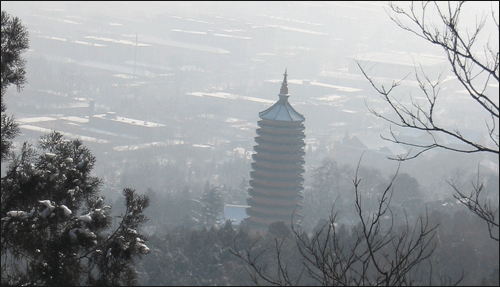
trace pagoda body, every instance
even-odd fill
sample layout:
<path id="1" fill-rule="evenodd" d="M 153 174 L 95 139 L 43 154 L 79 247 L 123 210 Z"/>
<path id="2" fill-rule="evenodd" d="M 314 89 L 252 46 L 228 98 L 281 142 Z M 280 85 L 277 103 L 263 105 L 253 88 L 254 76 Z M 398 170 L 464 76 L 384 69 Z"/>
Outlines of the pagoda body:
<path id="1" fill-rule="evenodd" d="M 267 230 L 270 224 L 274 222 L 282 221 L 287 225 L 291 224 L 292 216 L 295 223 L 300 219 L 300 214 L 303 185 L 305 135 L 304 134 L 304 116 L 294 110 L 288 101 L 287 74 L 285 70 L 284 79 L 280 91 L 279 100 L 269 108 L 259 113 L 258 128 L 256 132 L 254 151 L 253 159 L 249 192 L 250 197 L 247 201 L 250 207 L 247 208 L 248 222 L 250 228 L 260 230 Z"/>

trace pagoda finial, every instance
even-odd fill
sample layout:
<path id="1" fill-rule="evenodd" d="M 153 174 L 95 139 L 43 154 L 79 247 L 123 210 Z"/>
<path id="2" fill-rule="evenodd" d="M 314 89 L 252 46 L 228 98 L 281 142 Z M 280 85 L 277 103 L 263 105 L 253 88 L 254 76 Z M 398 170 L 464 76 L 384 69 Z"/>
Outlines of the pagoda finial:
<path id="1" fill-rule="evenodd" d="M 285 69 L 284 78 L 283 83 L 282 81 L 282 85 L 280 89 L 280 94 L 286 95 L 287 94 L 288 94 L 287 76 L 287 69 Z"/>

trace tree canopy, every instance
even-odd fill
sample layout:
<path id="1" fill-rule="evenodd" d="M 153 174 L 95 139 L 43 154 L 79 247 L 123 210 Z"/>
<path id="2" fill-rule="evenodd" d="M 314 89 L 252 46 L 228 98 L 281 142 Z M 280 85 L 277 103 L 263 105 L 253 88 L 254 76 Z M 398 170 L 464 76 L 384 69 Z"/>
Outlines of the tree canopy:
<path id="1" fill-rule="evenodd" d="M 6 106 L 3 99 L 4 94 L 8 87 L 13 83 L 19 92 L 26 82 L 25 73 L 25 68 L 26 60 L 20 55 L 27 50 L 29 46 L 29 41 L 27 29 L 22 24 L 19 18 L 10 15 L 5 11 L 1 11 L 1 96 L 0 100 L 1 108 L 1 160 L 3 161 L 9 152 L 12 144 L 11 140 L 20 132 L 13 117 L 6 116 Z"/>

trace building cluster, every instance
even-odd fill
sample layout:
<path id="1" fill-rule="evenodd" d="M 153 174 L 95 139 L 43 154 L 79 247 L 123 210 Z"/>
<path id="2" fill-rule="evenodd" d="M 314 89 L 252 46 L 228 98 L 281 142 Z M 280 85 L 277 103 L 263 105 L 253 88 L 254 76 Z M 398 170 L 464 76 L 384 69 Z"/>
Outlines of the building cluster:
<path id="1" fill-rule="evenodd" d="M 325 6 L 319 3 L 291 3 L 287 5 L 303 5 L 299 10 L 306 19 L 284 14 L 273 15 L 257 11 L 249 1 L 246 12 L 233 17 L 221 12 L 199 12 L 193 15 L 168 13 L 133 18 L 81 11 L 80 5 L 68 4 L 65 9 L 28 9 L 20 16 L 30 33 L 30 49 L 26 54 L 28 83 L 21 97 L 7 97 L 9 110 L 16 114 L 24 139 L 37 137 L 52 130 L 62 131 L 67 137 L 83 139 L 97 156 L 111 162 L 135 156 L 177 154 L 180 148 L 187 152 L 198 153 L 201 160 L 223 161 L 229 157 L 241 157 L 253 162 L 247 208 L 252 224 L 263 226 L 274 220 L 289 217 L 300 202 L 304 170 L 319 163 L 326 156 L 334 156 L 338 162 L 357 162 L 361 153 L 367 151 L 377 166 L 385 157 L 406 154 L 407 149 L 380 139 L 380 134 L 387 131 L 387 123 L 376 119 L 366 108 L 385 110 L 387 106 L 360 71 L 360 67 L 367 69 L 375 84 L 388 85 L 415 71 L 415 62 L 428 73 L 443 72 L 443 87 L 452 95 L 460 94 L 463 89 L 443 68 L 446 59 L 427 54 L 395 51 L 400 43 L 381 34 L 385 13 L 378 15 L 368 3 L 362 7 L 355 3 L 334 3 Z M 407 77 L 398 88 L 402 93 L 421 94 L 419 84 L 414 77 Z M 454 115 L 463 113 L 462 97 L 447 97 L 447 113 Z M 284 66 L 293 72 L 294 78 L 281 80 L 275 76 Z M 360 28 L 359 11 L 366 12 L 362 22 L 366 26 L 359 34 L 341 27 Z M 288 87 L 293 90 L 293 102 L 299 113 L 288 103 Z M 281 82 L 282 86 L 277 103 L 272 96 Z M 407 134 L 403 136 L 425 140 L 423 134 Z M 326 22 L 313 21 L 316 15 L 323 16 Z M 498 94 L 498 86 L 486 88 Z M 279 5 L 273 2 L 264 5 Z"/>

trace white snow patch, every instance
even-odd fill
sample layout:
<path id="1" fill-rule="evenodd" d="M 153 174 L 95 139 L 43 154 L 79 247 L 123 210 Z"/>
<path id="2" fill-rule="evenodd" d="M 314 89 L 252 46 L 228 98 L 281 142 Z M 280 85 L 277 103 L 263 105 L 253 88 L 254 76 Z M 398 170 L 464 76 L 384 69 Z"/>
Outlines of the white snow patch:
<path id="1" fill-rule="evenodd" d="M 18 217 L 22 219 L 27 217 L 27 212 L 23 211 L 10 211 L 6 213 L 8 214 L 7 215 L 11 217 Z"/>
<path id="2" fill-rule="evenodd" d="M 66 217 L 70 217 L 72 213 L 72 212 L 68 207 L 64 205 L 60 205 L 61 209 L 62 208 L 64 212 L 64 214 Z"/>
<path id="3" fill-rule="evenodd" d="M 56 156 L 56 154 L 52 153 L 45 153 L 46 156 L 50 158 L 55 158 Z"/>
<path id="4" fill-rule="evenodd" d="M 91 214 L 88 214 L 80 216 L 76 219 L 78 220 L 85 221 L 83 222 L 89 223 L 92 219 L 90 215 Z"/>
<path id="5" fill-rule="evenodd" d="M 51 202 L 49 201 L 51 200 L 40 200 L 39 202 L 46 207 L 52 206 Z"/>

